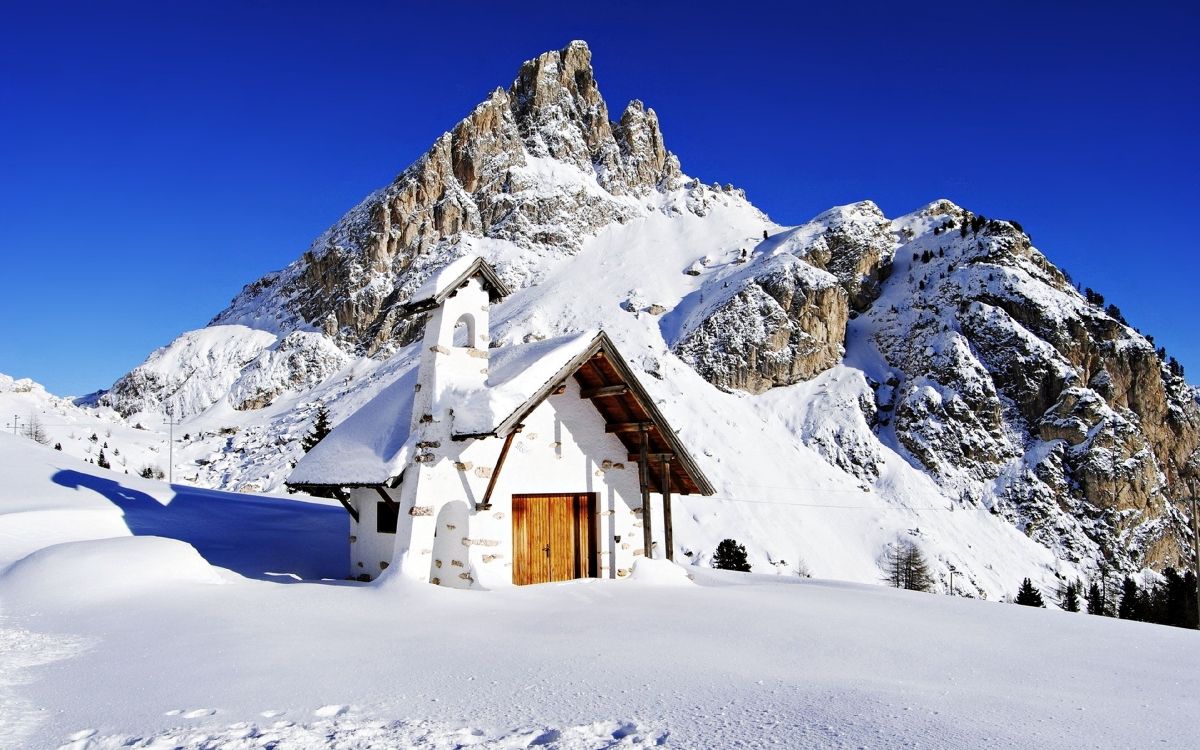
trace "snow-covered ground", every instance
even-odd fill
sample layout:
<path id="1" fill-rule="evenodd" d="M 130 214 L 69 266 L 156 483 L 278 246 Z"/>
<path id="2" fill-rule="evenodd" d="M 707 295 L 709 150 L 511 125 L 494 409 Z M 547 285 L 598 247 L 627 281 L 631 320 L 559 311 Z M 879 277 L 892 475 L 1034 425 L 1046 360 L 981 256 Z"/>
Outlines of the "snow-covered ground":
<path id="1" fill-rule="evenodd" d="M 790 747 L 1194 747 L 1195 696 L 1200 692 L 1200 638 L 1192 631 L 857 584 L 644 563 L 630 581 L 593 580 L 469 593 L 385 579 L 375 585 L 344 582 L 346 518 L 336 504 L 191 489 L 108 472 L 22 438 L 0 437 L 0 747 L 148 748 L 271 747 Z"/>

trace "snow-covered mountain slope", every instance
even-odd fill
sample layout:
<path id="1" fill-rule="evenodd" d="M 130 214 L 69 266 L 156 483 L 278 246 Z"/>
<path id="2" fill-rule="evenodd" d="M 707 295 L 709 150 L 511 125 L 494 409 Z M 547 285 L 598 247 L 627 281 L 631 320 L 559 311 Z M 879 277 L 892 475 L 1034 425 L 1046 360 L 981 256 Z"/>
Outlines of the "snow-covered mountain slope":
<path id="1" fill-rule="evenodd" d="M 168 468 L 168 426 L 154 414 L 147 415 L 144 422 L 124 419 L 111 409 L 79 406 L 72 400 L 51 395 L 39 384 L 29 379 L 15 379 L 0 372 L 0 417 L 7 433 L 30 438 L 46 446 L 58 446 L 66 455 L 90 462 L 108 462 L 114 472 L 138 474 L 148 468 L 154 473 Z"/>
<path id="2" fill-rule="evenodd" d="M 975 596 L 1000 597 L 1025 575 L 1047 586 L 1094 570 L 1101 559 L 1123 571 L 1177 564 L 1191 555 L 1178 502 L 1196 469 L 1191 457 L 1200 442 L 1200 412 L 1185 382 L 1144 337 L 1079 293 L 1012 222 L 988 221 L 945 200 L 891 220 L 869 201 L 836 208 L 796 227 L 774 224 L 733 187 L 707 186 L 685 176 L 666 148 L 654 113 L 636 101 L 611 123 L 582 42 L 525 63 L 510 89 L 496 91 L 391 184 L 366 198 L 286 268 L 249 285 L 208 328 L 185 334 L 122 379 L 96 401 L 144 422 L 167 412 L 182 420 L 176 476 L 203 486 L 247 490 L 281 489 L 319 402 L 337 423 L 416 365 L 411 341 L 421 319 L 401 319 L 395 310 L 433 273 L 459 257 L 481 254 L 516 291 L 492 312 L 493 339 L 501 345 L 597 328 L 606 330 L 634 366 L 719 490 L 714 499 L 684 498 L 675 536 L 680 555 L 705 564 L 722 537 L 745 542 L 757 570 L 794 571 L 804 565 L 816 575 L 875 582 L 886 545 L 914 539 L 934 560 L 942 588 L 956 565 L 956 588 Z"/>
<path id="3" fill-rule="evenodd" d="M 640 562 L 630 580 L 592 580 L 467 593 L 387 579 L 372 584 L 312 579 L 335 574 L 348 526 L 338 506 L 176 487 L 112 474 L 17 437 L 0 435 L 0 745 L 31 749 L 334 747 L 524 748 L 879 747 L 965 748 L 1192 747 L 1195 734 L 1188 721 L 1200 683 L 1200 644 L 1190 631 L 1135 622 L 836 582 L 677 567 L 664 561 Z M 40 519 L 47 534 L 37 539 L 27 532 Z"/>

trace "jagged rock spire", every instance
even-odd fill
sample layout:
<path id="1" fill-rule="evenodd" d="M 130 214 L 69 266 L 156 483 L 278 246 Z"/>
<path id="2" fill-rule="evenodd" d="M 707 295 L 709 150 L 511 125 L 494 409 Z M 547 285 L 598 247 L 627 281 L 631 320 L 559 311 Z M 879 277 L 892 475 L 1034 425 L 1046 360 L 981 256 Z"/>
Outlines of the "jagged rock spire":
<path id="1" fill-rule="evenodd" d="M 559 51 L 549 51 L 523 64 L 509 89 L 497 89 L 388 186 L 366 199 L 317 240 L 298 262 L 247 287 L 213 323 L 245 322 L 282 331 L 317 327 L 348 350 L 369 353 L 390 349 L 415 334 L 394 310 L 430 272 L 459 254 L 450 249 L 464 234 L 504 239 L 523 247 L 543 246 L 551 252 L 572 254 L 582 240 L 609 223 L 626 221 L 639 210 L 619 197 L 679 187 L 682 178 L 677 158 L 666 150 L 656 114 L 638 101 L 631 102 L 617 123 L 610 121 L 607 106 L 597 87 L 588 46 L 575 40 Z M 574 168 L 574 172 L 548 168 L 547 160 Z M 515 286 L 532 280 L 508 277 Z"/>

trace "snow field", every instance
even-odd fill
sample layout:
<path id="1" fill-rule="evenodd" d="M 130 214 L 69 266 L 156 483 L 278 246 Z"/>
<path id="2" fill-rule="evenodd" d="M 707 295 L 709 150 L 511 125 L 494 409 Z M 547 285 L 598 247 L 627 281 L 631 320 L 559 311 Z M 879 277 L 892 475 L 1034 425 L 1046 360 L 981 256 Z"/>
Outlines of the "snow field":
<path id="1" fill-rule="evenodd" d="M 344 519 L 310 503 L 210 492 L 194 499 L 214 504 L 208 532 L 236 534 L 239 504 L 286 503 L 294 519 L 254 527 L 259 544 L 274 554 L 233 557 L 201 535 L 193 545 L 209 563 L 224 556 L 242 571 L 207 567 L 184 543 L 198 515 L 110 539 L 63 540 L 1 570 L 0 711 L 5 719 L 0 745 L 25 748 L 414 747 L 822 747 L 1192 747 L 1190 725 L 1163 717 L 1191 715 L 1200 681 L 1200 641 L 1189 631 L 1074 614 L 791 576 L 730 573 L 654 560 L 626 581 L 590 580 L 479 592 L 449 590 L 385 576 L 376 586 L 255 572 L 256 568 L 299 571 L 344 539 L 313 532 L 297 547 L 298 519 L 335 527 Z M 118 509 L 123 497 L 85 478 L 98 470 L 11 436 L 0 444 L 0 482 L 21 492 L 0 497 L 0 520 L 41 501 L 63 513 L 95 514 L 104 502 Z M 54 589 L 104 571 L 104 596 L 59 596 Z M 140 479 L 134 490 L 179 501 L 171 487 Z M 53 481 L 65 469 L 81 474 L 72 488 Z"/>

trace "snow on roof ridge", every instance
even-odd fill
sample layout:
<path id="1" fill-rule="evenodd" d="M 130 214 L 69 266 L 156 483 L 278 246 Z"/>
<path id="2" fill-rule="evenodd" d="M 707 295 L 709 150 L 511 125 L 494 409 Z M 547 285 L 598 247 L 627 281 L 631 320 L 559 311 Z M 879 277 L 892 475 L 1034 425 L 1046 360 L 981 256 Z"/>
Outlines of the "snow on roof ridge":
<path id="1" fill-rule="evenodd" d="M 369 485 L 386 483 L 400 473 L 413 455 L 418 434 L 409 432 L 414 395 L 419 368 L 415 366 L 337 426 L 299 461 L 286 482 L 290 485 Z M 466 408 L 456 408 L 453 431 L 458 435 L 484 435 L 492 433 L 597 338 L 599 331 L 584 331 L 528 343 L 494 349 L 489 352 L 489 382 L 487 387 L 457 394 Z"/>
<path id="2" fill-rule="evenodd" d="M 565 366 L 594 342 L 601 333 L 597 330 L 588 330 L 527 343 L 497 348 L 489 352 L 489 376 L 486 390 L 473 395 L 463 394 L 471 403 L 471 409 L 456 411 L 453 433 L 460 436 L 489 434 L 494 432 L 526 404 L 543 387 L 557 376 Z"/>
<path id="3" fill-rule="evenodd" d="M 451 292 L 468 279 L 479 276 L 484 287 L 488 290 L 493 302 L 511 294 L 507 286 L 501 281 L 494 267 L 479 255 L 465 255 L 451 262 L 432 274 L 416 291 L 404 306 L 405 310 L 411 313 L 425 310 L 440 304 Z"/>

